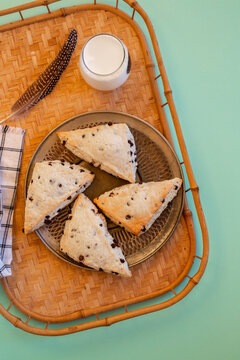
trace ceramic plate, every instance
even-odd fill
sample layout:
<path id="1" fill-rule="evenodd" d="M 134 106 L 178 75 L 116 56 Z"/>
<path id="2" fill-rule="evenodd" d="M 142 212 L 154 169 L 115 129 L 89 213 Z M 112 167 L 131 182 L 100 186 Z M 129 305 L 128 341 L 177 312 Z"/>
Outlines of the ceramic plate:
<path id="1" fill-rule="evenodd" d="M 182 168 L 174 151 L 163 135 L 150 125 L 137 117 L 128 114 L 117 112 L 108 112 L 104 111 L 81 114 L 62 123 L 47 135 L 35 152 L 30 162 L 26 177 L 25 188 L 25 198 L 33 169 L 36 162 L 47 160 L 63 159 L 67 161 L 79 164 L 89 169 L 95 173 L 95 178 L 90 187 L 84 192 L 91 200 L 99 195 L 116 187 L 128 183 L 82 161 L 74 155 L 61 144 L 56 134 L 57 131 L 69 131 L 104 124 L 109 122 L 116 123 L 126 123 L 129 127 L 134 137 L 136 143 L 138 167 L 137 176 L 137 182 L 160 181 L 177 177 L 183 179 Z M 124 230 L 107 219 L 108 228 L 112 236 L 117 239 L 126 257 L 130 267 L 142 262 L 151 256 L 163 246 L 170 237 L 177 225 L 181 215 L 183 207 L 184 191 L 184 183 L 177 195 L 152 226 L 147 232 L 140 236 L 136 236 Z M 63 260 L 75 265 L 84 267 L 64 254 L 59 249 L 59 243 L 69 211 L 73 204 L 71 204 L 61 211 L 52 221 L 50 225 L 42 227 L 36 232 L 45 245 L 55 254 Z"/>

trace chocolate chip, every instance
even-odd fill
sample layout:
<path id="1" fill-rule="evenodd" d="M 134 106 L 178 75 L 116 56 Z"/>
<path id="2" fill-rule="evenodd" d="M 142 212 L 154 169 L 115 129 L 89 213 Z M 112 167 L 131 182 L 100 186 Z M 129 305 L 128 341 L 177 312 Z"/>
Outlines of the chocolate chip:
<path id="1" fill-rule="evenodd" d="M 115 248 L 117 245 L 114 243 L 112 243 L 111 246 L 113 248 Z"/>
<path id="2" fill-rule="evenodd" d="M 85 138 L 85 135 L 82 135 L 82 138 Z"/>
<path id="3" fill-rule="evenodd" d="M 126 215 L 126 217 L 124 217 L 128 220 L 132 218 L 131 217 L 130 215 Z"/>
<path id="4" fill-rule="evenodd" d="M 51 166 L 52 166 L 52 162 L 49 162 L 48 165 Z"/>
<path id="5" fill-rule="evenodd" d="M 130 206 L 130 204 L 131 203 L 127 202 L 127 206 Z"/>
<path id="6" fill-rule="evenodd" d="M 90 246 L 87 246 L 88 249 L 90 249 Z"/>
<path id="7" fill-rule="evenodd" d="M 70 195 L 67 199 L 67 200 L 71 200 L 72 197 Z"/>
<path id="8" fill-rule="evenodd" d="M 30 199 L 28 200 L 33 201 L 33 198 L 31 197 L 28 198 Z"/>
<path id="9" fill-rule="evenodd" d="M 109 197 L 113 197 L 114 195 L 114 193 L 112 191 L 109 195 Z"/>
<path id="10" fill-rule="evenodd" d="M 23 234 L 24 232 L 24 227 L 22 230 Z"/>
<path id="11" fill-rule="evenodd" d="M 91 209 L 92 212 L 95 213 L 95 209 Z"/>
<path id="12" fill-rule="evenodd" d="M 80 169 L 81 174 L 82 172 L 86 172 L 85 171 L 84 169 Z"/>
<path id="13" fill-rule="evenodd" d="M 72 218 L 72 216 L 70 216 L 69 215 L 68 220 L 71 220 Z"/>
<path id="14" fill-rule="evenodd" d="M 50 219 L 50 216 L 48 215 L 44 217 L 46 218 L 44 219 Z"/>
<path id="15" fill-rule="evenodd" d="M 65 146 L 66 142 L 66 140 L 63 140 L 62 145 Z"/>
<path id="16" fill-rule="evenodd" d="M 118 275 L 120 274 L 117 272 L 112 271 L 113 274 Z"/>
<path id="17" fill-rule="evenodd" d="M 133 196 L 132 198 L 131 196 L 131 200 L 134 200 Z"/>
<path id="18" fill-rule="evenodd" d="M 108 125 L 111 126 L 114 124 L 112 122 L 108 122 Z"/>
<path id="19" fill-rule="evenodd" d="M 31 183 L 33 183 L 33 179 L 32 178 Z"/>
<path id="20" fill-rule="evenodd" d="M 146 230 L 145 226 L 143 226 L 141 230 L 143 232 L 147 231 Z"/>
<path id="21" fill-rule="evenodd" d="M 71 235 L 70 238 L 73 238 L 75 236 Z"/>
<path id="22" fill-rule="evenodd" d="M 96 135 L 92 133 L 92 136 L 94 136 Z"/>
<path id="23" fill-rule="evenodd" d="M 104 225 L 102 223 L 98 225 L 101 227 Z"/>
<path id="24" fill-rule="evenodd" d="M 103 271 L 102 267 L 101 269 L 100 267 L 98 271 Z"/>
<path id="25" fill-rule="evenodd" d="M 77 183 L 79 182 L 75 181 L 75 185 L 79 184 Z"/>
<path id="26" fill-rule="evenodd" d="M 126 262 L 125 261 L 125 260 L 121 258 L 120 261 L 122 263 Z"/>
<path id="27" fill-rule="evenodd" d="M 177 190 L 178 188 L 177 184 L 176 186 L 175 184 L 174 190 Z"/>
<path id="28" fill-rule="evenodd" d="M 130 140 L 128 140 L 128 142 L 132 148 L 133 144 L 134 145 L 132 141 Z"/>
<path id="29" fill-rule="evenodd" d="M 38 176 L 38 179 L 40 179 L 40 176 Z"/>
<path id="30" fill-rule="evenodd" d="M 51 220 L 47 219 L 46 220 L 45 218 L 44 223 L 47 225 L 51 224 Z"/>
<path id="31" fill-rule="evenodd" d="M 79 261 L 80 261 L 84 260 L 84 256 L 82 255 L 79 256 Z"/>
<path id="32" fill-rule="evenodd" d="M 62 164 L 60 165 L 65 166 L 65 163 L 63 162 L 60 163 Z"/>
<path id="33" fill-rule="evenodd" d="M 161 199 L 163 200 L 160 202 L 164 203 L 165 201 L 165 199 Z"/>
<path id="34" fill-rule="evenodd" d="M 72 231 L 70 232 L 76 232 L 78 230 L 74 228 L 70 230 Z"/>
<path id="35" fill-rule="evenodd" d="M 53 180 L 51 179 L 48 181 L 52 184 L 56 181 Z"/>
<path id="36" fill-rule="evenodd" d="M 90 174 L 94 175 L 94 172 L 91 171 Z"/>
<path id="37" fill-rule="evenodd" d="M 61 189 L 62 185 L 62 184 L 58 184 L 58 185 Z"/>
<path id="38" fill-rule="evenodd" d="M 73 166 L 70 166 L 70 169 L 74 169 Z"/>

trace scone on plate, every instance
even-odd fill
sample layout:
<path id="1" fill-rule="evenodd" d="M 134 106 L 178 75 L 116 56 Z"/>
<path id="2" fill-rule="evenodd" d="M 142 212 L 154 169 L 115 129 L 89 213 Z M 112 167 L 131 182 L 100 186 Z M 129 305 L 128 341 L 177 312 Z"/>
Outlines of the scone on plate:
<path id="1" fill-rule="evenodd" d="M 105 218 L 102 214 L 99 214 L 97 209 L 93 203 L 83 194 L 80 194 L 75 202 L 70 216 L 68 221 L 66 221 L 64 232 L 60 242 L 60 250 L 76 261 L 99 271 L 103 271 L 128 277 L 131 275 L 127 262 L 123 254 L 121 249 L 108 231 Z"/>
<path id="2" fill-rule="evenodd" d="M 25 233 L 29 233 L 38 229 L 44 224 L 50 224 L 52 218 L 60 212 L 62 208 L 66 206 L 75 199 L 78 194 L 82 192 L 92 183 L 94 176 L 90 171 L 80 166 L 71 164 L 64 161 L 54 160 L 56 161 L 45 161 L 35 164 L 31 180 L 29 186 L 26 200 L 25 213 L 25 222 L 24 227 Z"/>
<path id="3" fill-rule="evenodd" d="M 80 158 L 113 175 L 124 179 L 132 183 L 135 183 L 135 178 L 137 166 L 136 155 L 136 148 L 134 138 L 127 125 L 123 123 L 115 124 L 109 123 L 105 125 L 101 125 L 90 128 L 81 129 L 67 132 L 57 132 L 57 134 L 64 145 L 73 153 Z"/>
<path id="4" fill-rule="evenodd" d="M 117 224 L 136 235 L 140 235 L 149 229 L 157 218 L 158 218 L 169 203 L 176 195 L 182 183 L 182 180 L 178 178 L 173 179 L 160 182 L 153 182 L 138 184 L 130 184 L 119 187 L 105 193 L 94 199 L 94 203 L 102 210 L 107 217 Z"/>

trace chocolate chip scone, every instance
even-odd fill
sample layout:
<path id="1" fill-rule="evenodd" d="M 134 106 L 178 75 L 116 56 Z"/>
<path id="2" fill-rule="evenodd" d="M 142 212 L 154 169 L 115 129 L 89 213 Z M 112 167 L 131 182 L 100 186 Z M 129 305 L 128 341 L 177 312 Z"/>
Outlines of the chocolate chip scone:
<path id="1" fill-rule="evenodd" d="M 83 194 L 80 194 L 74 204 L 70 218 L 66 223 L 63 236 L 60 242 L 60 250 L 76 261 L 97 270 L 124 276 L 129 277 L 131 274 L 126 260 L 121 249 L 108 231 L 106 221 L 103 215 L 98 213 L 96 206 Z"/>
<path id="2" fill-rule="evenodd" d="M 66 146 L 70 151 L 80 158 L 113 175 L 124 179 L 134 184 L 136 175 L 137 163 L 137 156 L 134 138 L 127 125 L 123 123 L 115 124 L 109 123 L 105 125 L 101 125 L 90 128 L 82 129 L 66 132 L 57 132 L 62 144 Z"/>
<path id="3" fill-rule="evenodd" d="M 60 210 L 74 200 L 78 194 L 82 192 L 92 183 L 94 176 L 90 171 L 80 166 L 71 164 L 67 162 L 55 160 L 56 161 L 45 161 L 40 163 L 36 163 L 33 172 L 30 182 L 27 194 L 25 210 L 25 222 L 24 227 L 25 233 L 29 233 L 38 229 L 44 224 L 50 224 L 52 218 L 58 214 Z"/>
<path id="4" fill-rule="evenodd" d="M 182 180 L 178 178 L 173 179 L 160 182 L 153 182 L 138 184 L 130 184 L 119 187 L 105 193 L 94 199 L 94 203 L 102 210 L 107 217 L 117 224 L 136 235 L 140 235 L 149 229 L 157 218 L 158 218 L 169 203 L 176 195 L 182 183 Z"/>

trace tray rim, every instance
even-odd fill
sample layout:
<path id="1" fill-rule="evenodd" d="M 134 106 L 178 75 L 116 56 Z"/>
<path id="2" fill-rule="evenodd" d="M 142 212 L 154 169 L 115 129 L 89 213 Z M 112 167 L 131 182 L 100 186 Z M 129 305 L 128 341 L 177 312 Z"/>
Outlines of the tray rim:
<path id="1" fill-rule="evenodd" d="M 61 126 L 66 124 L 77 118 L 89 115 L 93 115 L 97 113 L 101 113 L 105 114 L 108 113 L 121 115 L 133 118 L 139 122 L 143 123 L 148 127 L 152 129 L 168 146 L 172 153 L 178 165 L 179 170 L 181 175 L 182 183 L 182 192 L 181 207 L 174 225 L 166 239 L 155 249 L 155 251 L 148 255 L 141 261 L 139 261 L 132 265 L 129 265 L 130 268 L 137 265 L 150 258 L 164 246 L 173 234 L 179 222 L 182 215 L 184 205 L 185 185 L 184 177 L 181 165 L 176 153 L 174 149 L 168 141 L 161 132 L 149 123 L 138 117 L 134 115 L 119 111 L 105 110 L 96 110 L 98 111 L 93 111 L 81 113 L 63 121 L 48 133 L 37 147 L 32 156 L 29 162 L 26 173 L 25 177 L 24 186 L 24 199 L 26 202 L 27 190 L 27 184 L 29 172 L 34 160 L 42 146 L 48 138 L 58 130 Z M 45 240 L 41 234 L 37 229 L 36 234 L 48 249 L 56 256 L 63 261 L 76 267 L 91 271 L 93 270 L 69 261 L 62 257 L 56 252 L 51 247 Z"/>
<path id="2" fill-rule="evenodd" d="M 39 0 L 26 4 L 9 9 L 0 11 L 0 15 L 5 15 L 38 6 L 47 6 L 49 14 L 36 16 L 13 23 L 0 26 L 0 32 L 9 30 L 32 23 L 51 19 L 57 17 L 66 15 L 83 10 L 108 10 L 118 15 L 123 18 L 133 27 L 137 34 L 141 43 L 144 55 L 150 82 L 163 128 L 163 134 L 172 145 L 173 143 L 167 118 L 163 107 L 167 104 L 169 107 L 186 170 L 190 185 L 190 188 L 185 191 L 191 190 L 202 234 L 203 250 L 202 256 L 193 255 L 201 260 L 199 268 L 193 277 L 188 276 L 189 280 L 185 288 L 177 295 L 173 288 L 169 289 L 175 294 L 172 299 L 150 306 L 128 312 L 125 306 L 125 313 L 100 319 L 97 315 L 97 320 L 90 322 L 60 329 L 47 329 L 49 320 L 45 329 L 30 326 L 19 318 L 8 312 L 13 302 L 8 291 L 6 278 L 1 280 L 3 287 L 11 302 L 10 306 L 6 310 L 0 303 L 0 313 L 15 326 L 33 334 L 42 335 L 62 335 L 97 327 L 110 325 L 116 322 L 131 318 L 166 308 L 176 303 L 185 297 L 194 287 L 200 280 L 205 270 L 207 264 L 209 248 L 208 233 L 205 219 L 199 196 L 199 188 L 195 180 L 181 129 L 179 120 L 173 99 L 171 90 L 159 48 L 155 32 L 152 24 L 146 13 L 136 1 L 130 0 L 122 0 L 126 3 L 133 9 L 132 18 L 127 14 L 118 8 L 118 0 L 116 0 L 116 7 L 104 4 L 96 4 L 96 0 L 93 4 L 79 5 L 72 7 L 66 7 L 53 12 L 49 11 L 48 5 L 59 0 L 49 0 L 45 1 Z M 156 77 L 155 68 L 146 39 L 139 25 L 135 22 L 134 17 L 136 11 L 143 19 L 149 32 L 160 74 Z M 189 209 L 186 196 L 183 214 L 188 224 L 189 232 L 193 241 L 194 249 L 190 249 L 195 253 L 195 236 L 194 227 L 191 210 Z M 157 79 L 161 76 L 164 88 L 164 92 L 167 102 L 163 104 L 160 94 Z M 88 316 L 83 310 L 81 313 L 82 317 Z M 181 279 L 181 274 L 179 284 L 185 277 L 184 275 Z M 21 310 L 22 306 L 17 306 Z M 189 267 L 190 270 L 192 264 Z"/>

